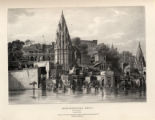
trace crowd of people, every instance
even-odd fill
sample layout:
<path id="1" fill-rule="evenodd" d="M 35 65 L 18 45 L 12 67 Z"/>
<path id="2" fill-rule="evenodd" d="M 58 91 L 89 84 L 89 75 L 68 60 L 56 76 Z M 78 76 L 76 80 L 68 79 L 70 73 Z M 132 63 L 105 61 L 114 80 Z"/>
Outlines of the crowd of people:
<path id="1" fill-rule="evenodd" d="M 134 77 L 130 75 L 126 75 L 128 76 L 123 76 L 123 78 L 119 79 L 114 79 L 114 84 L 113 86 L 110 82 L 107 84 L 105 84 L 105 79 L 97 80 L 96 76 L 92 76 L 90 80 L 90 81 L 85 80 L 85 78 L 76 77 L 69 80 L 62 80 L 61 78 L 56 80 L 57 79 L 48 80 L 51 82 L 47 82 L 47 84 L 46 88 L 49 90 L 57 91 L 61 89 L 62 90 L 66 91 L 69 88 L 74 91 L 81 91 L 85 89 L 88 91 L 92 90 L 90 89 L 95 89 L 95 91 L 101 90 L 105 88 L 115 91 L 115 90 L 120 91 L 125 91 L 123 92 L 129 91 L 133 91 L 131 90 L 138 91 L 142 91 L 146 92 L 146 83 L 145 76 L 140 76 Z"/>

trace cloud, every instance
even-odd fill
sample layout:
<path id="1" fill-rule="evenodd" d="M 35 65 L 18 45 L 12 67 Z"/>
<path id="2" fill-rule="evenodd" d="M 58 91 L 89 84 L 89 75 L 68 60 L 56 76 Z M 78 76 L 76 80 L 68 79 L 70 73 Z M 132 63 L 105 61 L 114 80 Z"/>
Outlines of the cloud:
<path id="1" fill-rule="evenodd" d="M 61 14 L 61 10 L 63 9 L 65 17 L 71 38 L 75 37 L 79 37 L 82 39 L 90 40 L 97 39 L 99 43 L 103 42 L 107 44 L 112 44 L 112 43 L 122 50 L 129 50 L 134 52 L 135 49 L 138 41 L 142 42 L 143 49 L 145 50 L 145 12 L 143 7 L 92 7 L 84 8 L 60 8 L 28 9 L 8 9 L 8 42 L 13 40 L 18 39 L 22 40 L 31 39 L 37 42 L 44 42 L 42 35 L 44 35 L 47 43 L 50 43 L 55 40 L 55 36 L 57 27 Z"/>
<path id="2" fill-rule="evenodd" d="M 124 32 L 119 32 L 111 34 L 110 34 L 103 38 L 108 39 L 118 39 L 122 38 L 125 34 Z"/>
<path id="3" fill-rule="evenodd" d="M 115 16 L 122 16 L 129 15 L 124 11 L 122 11 L 113 9 L 114 15 Z"/>
<path id="4" fill-rule="evenodd" d="M 19 8 L 17 9 L 8 9 L 8 23 L 14 23 L 18 21 L 18 19 L 21 15 L 28 16 L 33 16 L 34 14 L 35 13 L 28 11 L 30 10 Z"/>

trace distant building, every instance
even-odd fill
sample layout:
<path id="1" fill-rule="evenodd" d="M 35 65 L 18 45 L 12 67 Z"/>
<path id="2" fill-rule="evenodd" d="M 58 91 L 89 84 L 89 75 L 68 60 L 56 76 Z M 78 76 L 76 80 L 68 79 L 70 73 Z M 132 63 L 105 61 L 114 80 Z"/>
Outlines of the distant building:
<path id="1" fill-rule="evenodd" d="M 81 65 L 84 66 L 89 66 L 91 63 L 91 58 L 93 55 L 93 51 L 94 53 L 95 48 L 97 45 L 97 40 L 80 40 L 80 44 L 83 45 L 87 45 L 88 49 L 87 47 L 87 51 L 88 53 L 87 54 L 83 53 L 81 53 Z"/>
<path id="2" fill-rule="evenodd" d="M 88 47 L 87 52 L 88 50 L 88 55 L 90 55 L 91 57 L 92 53 L 97 45 L 97 40 L 81 40 L 80 43 L 82 44 L 86 44 Z"/>
<path id="3" fill-rule="evenodd" d="M 136 66 L 140 73 L 141 73 L 145 72 L 146 66 L 145 58 L 144 57 L 141 47 L 140 43 L 139 43 L 136 55 Z"/>
<path id="4" fill-rule="evenodd" d="M 26 40 L 24 45 L 25 47 L 28 46 L 32 45 L 32 41 L 30 40 Z"/>
<path id="5" fill-rule="evenodd" d="M 84 66 L 89 66 L 91 63 L 91 57 L 89 55 L 85 54 L 81 54 L 81 65 Z"/>
<path id="6" fill-rule="evenodd" d="M 132 55 L 133 54 L 128 51 L 123 51 L 120 56 L 120 62 L 122 70 L 125 74 L 130 74 L 130 73 L 138 71 L 140 73 L 141 73 L 145 72 L 146 66 L 145 60 L 141 47 L 140 43 L 139 43 L 137 51 L 136 56 Z"/>
<path id="7" fill-rule="evenodd" d="M 97 52 L 94 54 L 94 58 L 95 62 L 106 62 L 106 56 L 101 55 L 99 52 Z"/>
<path id="8" fill-rule="evenodd" d="M 97 40 L 81 40 L 80 43 L 83 44 L 87 44 L 88 46 L 88 50 L 92 49 L 91 48 L 96 46 L 97 44 Z"/>
<path id="9" fill-rule="evenodd" d="M 24 56 L 23 60 L 28 61 L 48 61 L 46 60 L 50 61 L 54 61 L 54 49 L 52 45 L 47 45 L 37 44 L 33 44 L 29 46 L 23 48 L 23 58 Z"/>
<path id="10" fill-rule="evenodd" d="M 99 70 L 104 70 L 104 72 L 107 68 L 106 56 L 101 55 L 100 53 L 96 51 L 96 53 L 94 53 L 94 67 L 98 69 Z"/>
<path id="11" fill-rule="evenodd" d="M 133 54 L 127 51 L 123 51 L 120 56 L 120 62 L 122 71 L 126 74 L 130 74 L 135 68 L 136 67 L 135 64 L 135 56 L 131 55 Z"/>

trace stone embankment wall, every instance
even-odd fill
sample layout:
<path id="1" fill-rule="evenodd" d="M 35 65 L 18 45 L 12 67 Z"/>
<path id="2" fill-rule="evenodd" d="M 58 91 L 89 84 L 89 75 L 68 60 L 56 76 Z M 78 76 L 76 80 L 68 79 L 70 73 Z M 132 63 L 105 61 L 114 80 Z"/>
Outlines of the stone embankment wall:
<path id="1" fill-rule="evenodd" d="M 36 68 L 32 68 L 34 69 L 25 69 L 23 70 L 9 71 L 8 75 L 9 73 L 9 90 L 21 90 L 32 89 L 32 85 L 29 84 L 35 81 L 36 82 L 37 82 L 36 88 L 38 85 L 38 69 Z"/>

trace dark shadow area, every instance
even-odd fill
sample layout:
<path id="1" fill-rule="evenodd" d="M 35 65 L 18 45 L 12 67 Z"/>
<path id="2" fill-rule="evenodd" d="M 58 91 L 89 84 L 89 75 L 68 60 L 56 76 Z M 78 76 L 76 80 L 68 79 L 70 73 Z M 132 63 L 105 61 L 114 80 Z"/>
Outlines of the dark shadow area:
<path id="1" fill-rule="evenodd" d="M 8 78 L 9 82 L 8 80 L 9 86 L 9 91 L 14 91 L 21 90 L 25 90 L 25 89 L 21 82 L 19 81 L 13 76 L 9 73 L 9 77 L 8 75 L 9 79 Z"/>

